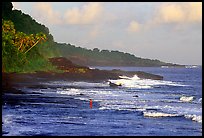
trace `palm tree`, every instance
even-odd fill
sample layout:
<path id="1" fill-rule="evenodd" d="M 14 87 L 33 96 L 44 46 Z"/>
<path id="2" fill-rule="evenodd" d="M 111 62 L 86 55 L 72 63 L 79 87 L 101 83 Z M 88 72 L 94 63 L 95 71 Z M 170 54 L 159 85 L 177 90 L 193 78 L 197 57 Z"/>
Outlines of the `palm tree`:
<path id="1" fill-rule="evenodd" d="M 46 39 L 47 39 L 45 34 L 41 33 L 37 33 L 39 34 L 36 34 L 35 39 L 37 40 L 25 53 L 24 51 L 25 54 L 29 51 L 40 42 L 42 41 L 46 41 Z M 34 38 L 31 38 L 31 42 L 34 42 L 33 39 Z"/>

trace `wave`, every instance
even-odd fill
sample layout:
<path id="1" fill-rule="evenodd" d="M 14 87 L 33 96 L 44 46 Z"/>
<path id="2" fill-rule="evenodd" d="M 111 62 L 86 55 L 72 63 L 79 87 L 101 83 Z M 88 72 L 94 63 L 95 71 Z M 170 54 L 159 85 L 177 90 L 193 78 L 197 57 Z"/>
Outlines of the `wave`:
<path id="1" fill-rule="evenodd" d="M 143 112 L 143 115 L 146 117 L 156 117 L 154 118 L 161 117 L 171 117 L 180 116 L 176 114 L 163 113 L 161 112 L 145 112 L 147 111 Z"/>
<path id="2" fill-rule="evenodd" d="M 201 103 L 202 103 L 202 98 L 199 98 L 198 102 Z"/>
<path id="3" fill-rule="evenodd" d="M 158 93 L 159 92 L 143 91 L 139 90 L 135 92 L 133 91 L 127 92 L 125 87 L 129 87 L 137 88 L 142 88 L 153 87 L 159 85 L 169 85 L 167 86 L 182 85 L 177 83 L 169 81 L 157 80 L 141 79 L 135 75 L 134 77 L 120 76 L 120 79 L 116 80 L 110 80 L 115 83 L 122 82 L 122 89 L 113 89 L 108 87 L 110 86 L 100 88 L 92 87 L 88 87 L 88 89 L 82 89 L 77 87 L 71 88 L 70 87 L 65 89 L 60 87 L 56 90 L 58 94 L 74 96 L 74 99 L 82 100 L 88 102 L 90 98 L 95 102 L 99 102 L 99 110 L 119 110 L 138 111 L 143 114 L 144 117 L 151 117 L 155 118 L 166 117 L 172 117 L 181 116 L 187 118 L 191 118 L 193 121 L 202 122 L 202 118 L 198 116 L 195 116 L 195 114 L 199 115 L 203 113 L 201 113 L 202 107 L 200 109 L 200 103 L 198 108 L 195 104 L 189 103 L 189 104 L 184 102 L 189 102 L 196 98 L 192 96 L 186 96 L 178 94 Z M 84 85 L 86 84 L 90 86 L 95 85 L 96 83 L 74 82 L 67 82 L 70 86 L 71 84 L 75 85 L 79 84 L 80 85 Z M 108 85 L 102 83 L 100 84 L 98 82 L 97 85 Z M 202 102 L 202 98 L 198 100 Z M 131 91 L 132 89 L 127 88 Z M 189 115 L 194 114 L 191 116 Z M 137 97 L 134 96 L 137 95 Z"/>
<path id="4" fill-rule="evenodd" d="M 141 79 L 136 75 L 135 75 L 131 78 L 132 77 L 123 76 L 119 76 L 119 78 L 123 79 L 127 79 L 131 80 L 132 79 L 137 80 Z"/>
<path id="5" fill-rule="evenodd" d="M 134 77 L 120 76 L 119 75 L 120 79 L 115 80 L 111 80 L 110 78 L 109 82 L 116 84 L 118 84 L 122 85 L 122 87 L 132 88 L 145 89 L 153 88 L 154 87 L 163 85 L 164 86 L 181 86 L 179 87 L 188 86 L 186 85 L 180 84 L 175 82 L 169 81 L 159 80 L 143 79 L 140 78 L 136 75 L 132 76 Z"/>
<path id="6" fill-rule="evenodd" d="M 5 124 L 9 124 L 13 123 L 13 119 L 14 115 L 6 115 L 2 117 L 2 122 L 5 126 Z"/>
<path id="7" fill-rule="evenodd" d="M 151 117 L 155 118 L 166 117 L 174 117 L 183 116 L 188 119 L 192 119 L 190 120 L 195 121 L 201 123 L 202 123 L 202 115 L 198 115 L 192 114 L 189 115 L 188 113 L 188 115 L 174 114 L 159 112 L 157 112 L 153 111 L 155 112 L 149 111 L 151 112 L 145 111 L 143 111 L 144 118 L 145 117 Z"/>
<path id="8" fill-rule="evenodd" d="M 186 65 L 185 68 L 198 68 L 200 66 L 194 65 Z"/>
<path id="9" fill-rule="evenodd" d="M 202 123 L 202 116 L 200 115 L 184 115 L 185 118 L 188 118 L 192 120 L 197 122 Z"/>
<path id="10" fill-rule="evenodd" d="M 169 68 L 169 66 L 161 66 L 161 68 Z"/>
<path id="11" fill-rule="evenodd" d="M 105 87 L 109 87 L 108 83 L 103 83 L 105 82 L 100 83 L 96 82 L 92 82 L 76 81 L 73 82 L 69 81 L 52 81 L 48 82 L 42 82 L 39 84 L 51 86 L 62 87 L 73 87 L 77 88 L 75 87 L 79 88 L 83 87 L 84 88 L 93 88 L 97 87 L 101 88 Z"/>
<path id="12" fill-rule="evenodd" d="M 62 90 L 58 89 L 57 92 L 58 94 L 62 94 L 71 95 L 77 95 L 81 94 L 79 89 L 72 88 L 70 89 L 64 89 L 66 90 L 60 89 Z"/>
<path id="13" fill-rule="evenodd" d="M 65 87 L 84 88 L 105 88 L 109 87 L 109 82 L 113 83 L 117 85 L 121 85 L 122 87 L 131 88 L 145 89 L 149 89 L 162 86 L 180 86 L 178 87 L 188 86 L 182 84 L 170 81 L 159 80 L 143 79 L 140 78 L 136 75 L 132 76 L 134 77 L 122 76 L 118 76 L 121 78 L 116 80 L 109 79 L 108 82 L 95 83 L 91 82 L 85 82 L 81 81 L 77 82 L 59 81 L 55 81 L 43 83 L 40 84 L 51 86 L 61 87 Z"/>
<path id="14" fill-rule="evenodd" d="M 92 69 L 97 69 L 93 67 L 89 67 L 89 69 L 94 70 Z"/>
<path id="15" fill-rule="evenodd" d="M 195 98 L 192 96 L 182 96 L 181 98 L 180 96 L 180 101 L 186 102 L 190 102 Z"/>

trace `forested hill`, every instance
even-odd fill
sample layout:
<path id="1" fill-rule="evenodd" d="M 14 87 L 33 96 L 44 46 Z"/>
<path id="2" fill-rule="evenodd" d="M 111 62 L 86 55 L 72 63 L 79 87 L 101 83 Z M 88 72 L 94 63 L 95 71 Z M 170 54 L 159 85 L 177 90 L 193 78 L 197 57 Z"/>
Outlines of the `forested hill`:
<path id="1" fill-rule="evenodd" d="M 109 51 L 110 50 L 101 50 L 97 48 L 92 49 L 88 49 L 74 46 L 74 45 L 63 43 L 55 43 L 56 46 L 60 52 L 62 57 L 65 57 L 69 59 L 75 63 L 82 65 L 93 66 L 130 66 L 149 67 L 169 66 L 181 66 L 181 65 L 169 63 L 167 63 L 157 60 L 147 59 L 141 58 L 131 54 L 113 50 Z"/>
<path id="2" fill-rule="evenodd" d="M 54 44 L 53 36 L 49 33 L 49 29 L 44 25 L 40 24 L 36 21 L 29 15 L 24 13 L 20 10 L 14 10 L 11 2 L 2 2 L 2 59 L 2 72 L 24 72 L 47 71 L 58 71 L 54 65 L 50 64 L 48 58 L 55 57 L 60 55 L 56 48 Z"/>
<path id="3" fill-rule="evenodd" d="M 47 42 L 42 45 L 37 45 L 39 46 L 35 48 L 35 51 L 38 51 L 42 56 L 47 57 L 52 57 L 59 56 L 59 52 L 57 50 L 54 45 L 54 39 L 52 35 L 50 33 L 48 28 L 44 25 L 39 23 L 35 20 L 29 15 L 24 13 L 20 10 L 14 10 L 11 2 L 2 2 L 2 19 L 11 21 L 14 23 L 14 27 L 16 31 L 22 32 L 28 35 L 33 34 L 35 34 L 41 32 L 45 34 L 47 38 Z"/>

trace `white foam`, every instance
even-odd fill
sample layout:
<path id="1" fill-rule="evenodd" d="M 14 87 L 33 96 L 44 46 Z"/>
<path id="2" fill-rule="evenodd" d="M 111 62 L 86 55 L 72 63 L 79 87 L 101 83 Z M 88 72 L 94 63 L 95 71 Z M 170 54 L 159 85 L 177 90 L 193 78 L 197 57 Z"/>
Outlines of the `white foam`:
<path id="1" fill-rule="evenodd" d="M 194 65 L 186 65 L 185 68 L 198 68 L 198 66 Z"/>
<path id="2" fill-rule="evenodd" d="M 96 68 L 90 67 L 88 68 L 92 70 Z"/>
<path id="3" fill-rule="evenodd" d="M 124 76 L 119 76 L 119 78 L 124 79 L 130 79 L 130 77 Z"/>
<path id="4" fill-rule="evenodd" d="M 199 98 L 198 102 L 201 103 L 202 103 L 202 98 Z"/>
<path id="5" fill-rule="evenodd" d="M 109 85 L 106 83 L 98 83 L 84 82 L 74 82 L 70 84 L 72 85 L 70 86 L 75 86 L 88 87 L 105 87 Z"/>
<path id="6" fill-rule="evenodd" d="M 170 81 L 158 80 L 145 79 L 141 79 L 136 75 L 132 76 L 134 77 L 123 76 L 119 76 L 120 78 L 121 79 L 113 80 L 108 80 L 111 82 L 116 84 L 120 84 L 124 87 L 130 88 L 147 89 L 151 88 L 158 85 L 178 86 L 187 86 L 185 85 Z M 106 83 L 101 83 L 83 82 L 81 81 L 77 82 L 59 81 L 50 81 L 52 82 L 42 83 L 43 84 L 47 85 L 60 86 L 64 86 L 81 87 L 89 88 L 94 87 L 109 87 L 109 85 L 106 81 Z"/>
<path id="7" fill-rule="evenodd" d="M 173 114 L 158 112 L 145 112 L 147 111 L 143 112 L 143 115 L 146 117 L 156 117 L 154 118 L 161 117 L 170 117 L 179 116 L 177 114 Z"/>
<path id="8" fill-rule="evenodd" d="M 136 75 L 132 76 L 134 77 L 120 76 L 120 79 L 114 80 L 108 80 L 111 82 L 116 84 L 120 84 L 124 87 L 133 88 L 144 89 L 148 89 L 158 85 L 176 86 L 187 86 L 182 84 L 181 84 L 170 81 L 158 80 L 145 79 L 141 79 Z"/>
<path id="9" fill-rule="evenodd" d="M 15 115 L 6 115 L 2 117 L 2 120 L 4 124 L 11 124 L 13 121 L 13 116 Z"/>
<path id="10" fill-rule="evenodd" d="M 161 68 L 170 68 L 167 66 L 161 66 Z"/>
<path id="11" fill-rule="evenodd" d="M 110 86 L 106 83 L 98 83 L 86 82 L 80 81 L 76 82 L 62 81 L 50 81 L 52 82 L 48 82 L 44 83 L 44 82 L 40 84 L 46 85 L 57 86 L 65 86 L 80 87 L 90 87 L 88 88 L 93 87 L 106 87 Z"/>
<path id="12" fill-rule="evenodd" d="M 84 101 L 89 101 L 90 99 L 89 98 L 81 97 L 76 97 L 73 99 L 78 99 Z"/>
<path id="13" fill-rule="evenodd" d="M 181 98 L 180 96 L 180 101 L 187 102 L 191 102 L 192 101 L 194 97 L 192 96 L 182 96 Z"/>
<path id="14" fill-rule="evenodd" d="M 197 122 L 202 123 L 202 116 L 200 115 L 185 115 L 183 116 Z"/>
<path id="15" fill-rule="evenodd" d="M 149 88 L 153 87 L 157 85 L 163 85 L 178 86 L 182 84 L 169 81 L 158 80 L 142 79 L 139 78 L 135 75 L 134 77 L 120 76 L 120 79 L 116 80 L 109 80 L 115 83 L 122 82 L 122 87 L 118 89 L 113 89 L 109 87 L 108 82 L 106 84 L 102 83 L 71 82 L 67 82 L 66 85 L 75 86 L 87 86 L 87 89 L 78 89 L 77 87 L 73 88 L 61 89 L 57 89 L 57 94 L 72 95 L 77 95 L 73 98 L 78 99 L 85 101 L 89 101 L 89 99 L 99 103 L 99 110 L 123 110 L 138 111 L 143 112 L 144 117 L 152 117 L 156 118 L 163 117 L 167 117 L 182 116 L 192 114 L 196 114 L 197 116 L 192 116 L 192 120 L 198 120 L 198 122 L 202 122 L 198 115 L 202 114 L 202 107 L 198 106 L 198 107 L 191 103 L 185 103 L 182 101 L 191 101 L 193 96 L 182 96 L 178 94 L 161 93 L 148 91 L 136 91 L 128 92 L 123 89 L 121 88 L 125 87 L 130 87 L 134 90 L 138 88 Z M 105 86 L 108 85 L 108 87 L 99 88 L 95 86 Z M 139 97 L 135 97 L 136 94 Z"/>
<path id="16" fill-rule="evenodd" d="M 70 88 L 72 89 L 59 90 L 57 90 L 57 93 L 61 94 L 70 95 L 76 95 L 80 94 L 80 93 L 79 89 Z"/>

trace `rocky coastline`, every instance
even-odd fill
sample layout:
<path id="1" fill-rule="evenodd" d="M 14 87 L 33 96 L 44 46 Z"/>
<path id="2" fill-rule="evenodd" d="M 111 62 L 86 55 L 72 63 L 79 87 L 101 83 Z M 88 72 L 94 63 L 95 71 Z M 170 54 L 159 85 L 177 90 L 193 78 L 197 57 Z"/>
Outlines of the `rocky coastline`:
<path id="1" fill-rule="evenodd" d="M 57 66 L 57 68 L 64 71 L 63 73 L 50 72 L 38 71 L 34 73 L 8 73 L 2 72 L 2 84 L 3 92 L 21 93 L 22 92 L 18 90 L 19 87 L 30 86 L 35 86 L 39 85 L 39 82 L 58 81 L 77 81 L 98 82 L 107 81 L 110 79 L 117 79 L 121 78 L 118 76 L 126 76 L 131 77 L 135 75 L 136 75 L 140 78 L 158 80 L 162 80 L 163 78 L 162 76 L 148 73 L 140 71 L 128 72 L 129 71 L 116 70 L 106 71 L 108 70 L 91 69 L 85 66 L 80 66 L 73 63 L 67 59 L 62 57 L 57 57 L 59 58 L 53 58 L 49 59 L 52 64 L 56 66 Z"/>

